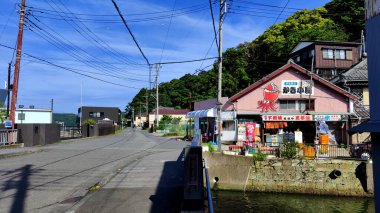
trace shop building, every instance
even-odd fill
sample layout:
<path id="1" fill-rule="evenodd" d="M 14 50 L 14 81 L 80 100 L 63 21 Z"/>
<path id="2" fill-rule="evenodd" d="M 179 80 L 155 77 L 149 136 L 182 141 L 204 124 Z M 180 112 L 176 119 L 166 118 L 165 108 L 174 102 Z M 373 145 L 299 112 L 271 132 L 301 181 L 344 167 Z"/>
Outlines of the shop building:
<path id="1" fill-rule="evenodd" d="M 349 144 L 350 140 L 347 131 L 349 124 L 349 117 L 354 111 L 354 101 L 358 98 L 347 91 L 346 91 L 334 85 L 315 74 L 311 73 L 290 60 L 287 64 L 258 81 L 230 98 L 222 108 L 223 111 L 236 111 L 237 137 L 237 141 L 252 142 L 267 146 L 277 146 L 286 141 L 295 141 L 300 143 L 311 144 L 318 143 L 319 133 L 324 129 L 320 129 L 322 123 L 326 123 L 328 127 L 329 140 L 330 144 Z"/>

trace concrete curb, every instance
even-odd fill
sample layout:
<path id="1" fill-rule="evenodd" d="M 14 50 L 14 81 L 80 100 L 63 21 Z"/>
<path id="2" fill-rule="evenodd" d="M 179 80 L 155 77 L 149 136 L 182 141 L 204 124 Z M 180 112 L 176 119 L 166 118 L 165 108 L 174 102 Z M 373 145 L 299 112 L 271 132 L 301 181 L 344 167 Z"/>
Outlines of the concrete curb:
<path id="1" fill-rule="evenodd" d="M 28 150 L 19 152 L 15 152 L 0 154 L 0 160 L 2 159 L 6 159 L 8 158 L 21 156 L 29 154 L 31 154 L 42 151 L 43 150 Z"/>

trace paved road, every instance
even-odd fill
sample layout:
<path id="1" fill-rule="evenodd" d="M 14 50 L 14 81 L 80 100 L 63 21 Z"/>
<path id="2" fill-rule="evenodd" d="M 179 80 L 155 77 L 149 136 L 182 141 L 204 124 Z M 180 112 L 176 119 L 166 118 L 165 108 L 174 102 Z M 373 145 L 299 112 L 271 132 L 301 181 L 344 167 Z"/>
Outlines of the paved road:
<path id="1" fill-rule="evenodd" d="M 117 135 L 84 139 L 41 147 L 40 151 L 32 154 L 9 158 L 0 160 L 0 212 L 94 212 L 132 212 L 160 212 L 168 206 L 163 202 L 168 199 L 167 193 L 175 192 L 180 196 L 179 186 L 182 181 L 180 177 L 181 171 L 180 155 L 183 147 L 188 143 L 153 136 L 142 131 L 128 129 Z M 89 192 L 88 188 L 105 180 L 110 180 L 107 184 L 99 190 Z M 130 209 L 126 209 L 123 204 L 130 202 Z"/>

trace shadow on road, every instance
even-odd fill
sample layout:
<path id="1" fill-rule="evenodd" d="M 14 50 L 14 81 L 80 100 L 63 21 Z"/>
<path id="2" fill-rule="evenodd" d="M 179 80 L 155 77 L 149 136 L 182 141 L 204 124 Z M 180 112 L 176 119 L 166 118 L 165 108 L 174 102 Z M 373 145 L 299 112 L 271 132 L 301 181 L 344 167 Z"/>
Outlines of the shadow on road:
<path id="1" fill-rule="evenodd" d="M 32 165 L 26 165 L 18 169 L 12 172 L 12 173 L 16 173 L 18 177 L 12 177 L 8 180 L 6 181 L 2 191 L 12 190 L 13 189 L 17 191 L 13 194 L 13 199 L 11 207 L 9 211 L 11 213 L 23 213 L 24 211 L 25 205 L 25 201 L 27 197 L 27 193 L 29 185 L 29 180 L 31 173 L 31 169 Z"/>
<path id="2" fill-rule="evenodd" d="M 184 172 L 183 170 L 184 166 L 183 159 L 184 152 L 183 150 L 176 161 L 168 161 L 164 163 L 163 171 L 162 171 L 159 183 L 156 190 L 155 194 L 150 196 L 149 199 L 153 202 L 150 210 L 151 213 L 174 212 L 180 212 L 181 208 L 181 204 L 183 197 L 183 176 Z"/>

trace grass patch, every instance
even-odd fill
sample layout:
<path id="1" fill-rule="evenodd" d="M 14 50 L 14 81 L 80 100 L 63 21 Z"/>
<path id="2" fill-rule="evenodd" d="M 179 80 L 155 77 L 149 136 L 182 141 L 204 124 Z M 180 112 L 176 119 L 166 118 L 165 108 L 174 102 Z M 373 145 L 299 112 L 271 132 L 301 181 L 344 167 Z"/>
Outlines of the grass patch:
<path id="1" fill-rule="evenodd" d="M 182 136 L 177 132 L 171 132 L 163 134 L 163 137 L 169 137 L 178 136 Z"/>

